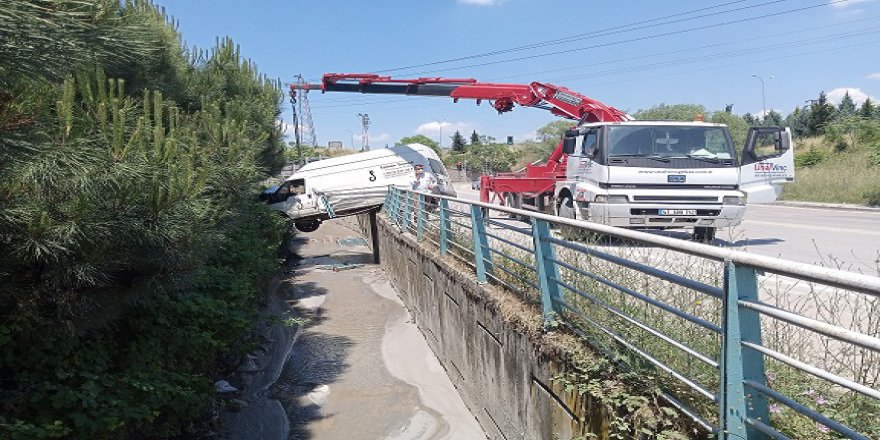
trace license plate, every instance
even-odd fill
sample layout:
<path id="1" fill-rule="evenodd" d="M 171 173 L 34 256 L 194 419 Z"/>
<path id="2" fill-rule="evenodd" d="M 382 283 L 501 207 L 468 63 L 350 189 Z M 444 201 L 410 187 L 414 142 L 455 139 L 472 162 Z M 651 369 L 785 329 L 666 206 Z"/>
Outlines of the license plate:
<path id="1" fill-rule="evenodd" d="M 689 216 L 696 216 L 696 210 L 682 209 L 659 209 L 659 215 L 676 216 L 676 215 Z"/>

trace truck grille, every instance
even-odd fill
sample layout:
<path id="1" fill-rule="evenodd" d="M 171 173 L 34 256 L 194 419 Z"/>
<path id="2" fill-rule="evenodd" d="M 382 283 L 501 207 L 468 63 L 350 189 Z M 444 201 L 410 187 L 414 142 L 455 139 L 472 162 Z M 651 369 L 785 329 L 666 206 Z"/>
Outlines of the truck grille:
<path id="1" fill-rule="evenodd" d="M 689 203 L 699 202 L 706 203 L 718 203 L 719 199 L 717 196 L 691 196 L 669 195 L 670 196 L 662 195 L 645 195 L 641 196 L 637 195 L 633 197 L 633 201 L 637 203 L 640 202 L 667 202 L 674 203 L 678 202 Z"/>
<path id="2" fill-rule="evenodd" d="M 659 209 L 641 209 L 635 208 L 630 210 L 632 215 L 645 216 L 654 216 L 659 215 Z M 720 210 L 716 209 L 696 209 L 696 215 L 702 217 L 713 216 L 717 216 L 720 214 Z M 670 217 L 663 217 L 666 218 L 672 218 Z"/>

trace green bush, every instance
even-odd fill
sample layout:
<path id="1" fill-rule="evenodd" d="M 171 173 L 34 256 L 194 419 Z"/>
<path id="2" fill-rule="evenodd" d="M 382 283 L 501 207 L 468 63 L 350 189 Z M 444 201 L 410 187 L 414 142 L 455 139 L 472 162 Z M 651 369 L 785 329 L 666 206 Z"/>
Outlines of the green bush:
<path id="1" fill-rule="evenodd" d="M 804 153 L 796 155 L 795 160 L 795 167 L 800 168 L 812 167 L 820 163 L 825 159 L 825 155 L 820 151 L 811 148 L 811 149 Z"/>
<path id="2" fill-rule="evenodd" d="M 182 50 L 176 33 L 151 3 L 90 0 L 81 3 L 0 0 L 0 11 L 16 9 L 18 19 L 33 25 L 0 30 L 17 36 L 0 49 L 0 60 L 15 60 L 35 44 L 66 46 L 65 62 L 35 56 L 25 71 L 17 64 L 0 63 L 0 84 L 16 93 L 0 97 L 0 195 L 0 395 L 0 438 L 78 438 L 82 439 L 159 438 L 180 435 L 212 405 L 219 360 L 228 352 L 243 351 L 243 341 L 258 307 L 267 275 L 279 266 L 277 251 L 286 225 L 254 199 L 258 182 L 281 167 L 283 147 L 277 119 L 282 94 L 278 83 L 262 77 L 231 41 L 222 41 L 208 54 Z M 33 36 L 26 33 L 57 24 L 59 32 Z"/>

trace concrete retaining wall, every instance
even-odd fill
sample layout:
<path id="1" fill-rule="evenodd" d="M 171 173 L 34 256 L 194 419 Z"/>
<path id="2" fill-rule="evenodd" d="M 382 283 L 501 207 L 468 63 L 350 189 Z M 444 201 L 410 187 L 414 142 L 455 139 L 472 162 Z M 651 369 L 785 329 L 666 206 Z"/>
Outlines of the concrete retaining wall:
<path id="1" fill-rule="evenodd" d="M 378 216 L 376 235 L 383 267 L 469 408 L 492 439 L 569 439 L 589 433 L 596 434 L 600 438 L 608 438 L 607 415 L 603 408 L 572 392 L 566 393 L 560 383 L 550 379 L 565 368 L 565 344 L 573 341 L 566 335 L 545 334 L 540 331 L 541 317 L 537 307 L 493 286 L 476 284 L 470 271 L 465 271 L 450 257 L 441 258 L 437 252 L 421 245 L 409 234 L 400 234 L 394 225 L 382 216 Z M 369 227 L 362 219 L 360 223 L 367 233 Z"/>

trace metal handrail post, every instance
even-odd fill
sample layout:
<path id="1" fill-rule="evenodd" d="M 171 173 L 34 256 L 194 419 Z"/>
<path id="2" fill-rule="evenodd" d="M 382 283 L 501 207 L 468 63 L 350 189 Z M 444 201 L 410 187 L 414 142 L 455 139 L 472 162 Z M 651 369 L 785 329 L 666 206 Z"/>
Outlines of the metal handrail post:
<path id="1" fill-rule="evenodd" d="M 732 267 L 736 280 L 737 296 L 739 300 L 733 304 L 738 310 L 741 341 L 762 346 L 761 314 L 756 311 L 739 305 L 740 300 L 758 302 L 758 287 L 756 270 L 750 267 L 738 266 L 732 262 L 728 262 L 728 271 Z M 764 355 L 757 351 L 749 349 L 741 351 L 744 380 L 766 386 L 766 376 Z M 762 393 L 748 385 L 744 386 L 746 410 L 748 418 L 770 424 L 769 403 L 767 397 Z M 768 439 L 765 434 L 749 424 L 747 430 L 747 439 Z"/>
<path id="2" fill-rule="evenodd" d="M 418 209 L 416 214 L 417 216 L 417 241 L 421 241 L 423 237 L 424 229 L 426 207 L 425 204 L 425 196 L 421 192 L 418 196 Z"/>
<path id="3" fill-rule="evenodd" d="M 394 224 L 396 225 L 397 221 L 396 190 L 393 186 L 389 186 L 387 195 L 388 201 L 386 208 L 386 213 Z"/>
<path id="4" fill-rule="evenodd" d="M 477 282 L 482 284 L 487 282 L 487 270 L 491 267 L 487 263 L 491 255 L 488 249 L 488 238 L 485 233 L 485 223 L 483 219 L 483 214 L 481 206 L 471 205 L 472 234 L 473 242 L 473 247 L 475 262 Z"/>
<path id="5" fill-rule="evenodd" d="M 448 201 L 445 199 L 439 199 L 440 221 L 439 249 L 441 255 L 446 255 L 448 251 L 448 246 L 450 223 L 448 208 Z"/>
<path id="6" fill-rule="evenodd" d="M 402 227 L 404 231 L 408 230 L 412 221 L 412 213 L 413 211 L 412 194 L 407 192 L 403 193 L 405 198 L 405 208 L 404 215 L 402 221 Z"/>
<path id="7" fill-rule="evenodd" d="M 748 291 L 751 283 L 747 280 L 747 272 L 738 273 L 737 267 L 728 260 L 725 265 L 722 330 L 723 334 L 720 368 L 719 416 L 720 428 L 720 438 L 724 440 L 743 439 L 751 440 L 761 438 L 749 436 L 746 420 L 749 412 L 746 398 L 744 381 L 745 373 L 742 345 L 742 330 L 743 320 L 740 314 L 742 310 L 737 304 L 741 296 L 749 295 Z"/>
<path id="8" fill-rule="evenodd" d="M 550 226 L 548 221 L 532 218 L 532 229 L 535 254 L 535 260 L 538 276 L 541 295 L 541 304 L 545 330 L 555 327 L 556 317 L 556 307 L 557 301 L 560 297 L 559 285 L 554 280 L 558 279 L 558 271 L 556 265 L 553 261 L 555 257 L 552 243 L 546 240 L 550 235 Z"/>
<path id="9" fill-rule="evenodd" d="M 391 192 L 393 194 L 392 197 L 393 202 L 392 203 L 393 209 L 390 215 L 394 224 L 399 227 L 400 225 L 400 211 L 401 207 L 400 200 L 400 191 L 396 188 L 392 187 Z"/>

